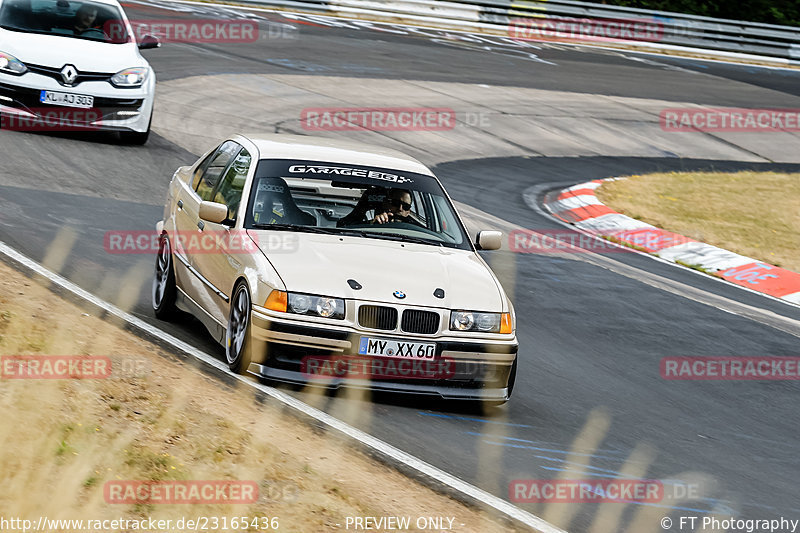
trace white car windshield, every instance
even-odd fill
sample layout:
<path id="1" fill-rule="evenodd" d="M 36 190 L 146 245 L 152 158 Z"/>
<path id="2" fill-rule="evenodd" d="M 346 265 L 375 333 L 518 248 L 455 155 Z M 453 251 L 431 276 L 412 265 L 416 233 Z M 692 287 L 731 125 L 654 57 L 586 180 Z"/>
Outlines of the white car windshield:
<path id="1" fill-rule="evenodd" d="M 89 1 L 53 0 L 5 0 L 0 7 L 0 27 L 7 30 L 61 36 L 119 44 L 131 42 L 123 14 L 117 6 Z"/>
<path id="2" fill-rule="evenodd" d="M 438 182 L 433 177 L 394 170 L 337 163 L 303 162 L 276 160 L 264 160 L 259 163 L 253 183 L 245 220 L 245 227 L 252 228 L 356 235 L 364 237 L 404 241 L 463 249 L 471 249 L 466 233 L 451 204 Z"/>

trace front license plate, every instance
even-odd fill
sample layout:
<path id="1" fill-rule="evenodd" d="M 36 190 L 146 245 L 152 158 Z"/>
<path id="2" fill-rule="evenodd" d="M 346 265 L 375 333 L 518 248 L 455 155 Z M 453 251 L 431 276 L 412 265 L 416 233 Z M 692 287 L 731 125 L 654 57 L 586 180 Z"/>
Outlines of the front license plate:
<path id="1" fill-rule="evenodd" d="M 81 108 L 92 108 L 94 103 L 94 97 L 87 95 L 81 95 L 69 93 L 49 91 L 42 90 L 40 94 L 40 102 L 46 104 L 56 105 L 68 107 Z"/>
<path id="2" fill-rule="evenodd" d="M 359 354 L 366 355 L 398 358 L 409 359 L 429 360 L 435 357 L 436 343 L 405 342 L 368 337 L 360 337 Z"/>

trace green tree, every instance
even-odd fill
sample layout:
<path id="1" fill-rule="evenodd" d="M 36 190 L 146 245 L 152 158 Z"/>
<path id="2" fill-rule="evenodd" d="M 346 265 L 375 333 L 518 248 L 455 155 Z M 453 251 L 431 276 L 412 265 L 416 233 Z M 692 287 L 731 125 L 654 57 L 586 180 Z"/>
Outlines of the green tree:
<path id="1" fill-rule="evenodd" d="M 670 11 L 719 18 L 784 25 L 800 26 L 800 2 L 796 0 L 740 0 L 736 1 L 726 0 L 607 0 L 602 3 L 654 10 Z"/>

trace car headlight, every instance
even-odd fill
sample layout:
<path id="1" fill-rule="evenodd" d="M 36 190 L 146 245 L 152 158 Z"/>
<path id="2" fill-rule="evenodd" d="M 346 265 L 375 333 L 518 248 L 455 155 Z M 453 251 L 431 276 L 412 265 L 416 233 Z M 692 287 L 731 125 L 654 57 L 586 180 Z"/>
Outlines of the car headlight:
<path id="1" fill-rule="evenodd" d="M 344 300 L 335 298 L 297 293 L 286 293 L 282 291 L 273 290 L 265 303 L 265 307 L 272 310 L 302 315 L 317 316 L 324 318 L 343 319 L 345 308 Z"/>
<path id="2" fill-rule="evenodd" d="M 0 72 L 16 75 L 21 75 L 27 72 L 27 67 L 15 57 L 9 54 L 0 51 Z"/>
<path id="3" fill-rule="evenodd" d="M 112 76 L 110 80 L 113 85 L 117 87 L 128 88 L 134 88 L 139 87 L 146 81 L 149 70 L 147 67 L 137 67 L 123 70 Z"/>
<path id="4" fill-rule="evenodd" d="M 490 313 L 470 311 L 459 311 L 451 311 L 450 322 L 450 330 L 457 331 L 473 331 L 491 333 L 512 333 L 512 323 L 510 313 Z"/>

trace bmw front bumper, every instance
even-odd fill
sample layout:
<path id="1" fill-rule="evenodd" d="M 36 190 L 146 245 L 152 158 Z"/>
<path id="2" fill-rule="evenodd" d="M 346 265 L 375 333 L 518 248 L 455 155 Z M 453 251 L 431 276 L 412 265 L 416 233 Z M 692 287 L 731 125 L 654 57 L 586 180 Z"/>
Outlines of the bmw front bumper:
<path id="1" fill-rule="evenodd" d="M 510 393 L 508 383 L 517 354 L 518 346 L 516 338 L 505 340 L 476 339 L 444 335 L 430 337 L 394 332 L 379 332 L 363 330 L 350 325 L 313 324 L 272 316 L 254 309 L 252 315 L 251 325 L 254 359 L 248 369 L 249 373 L 259 377 L 287 383 L 329 388 L 347 387 L 380 391 L 438 396 L 445 399 L 474 400 L 501 402 L 508 400 Z M 359 341 L 363 336 L 391 338 L 411 342 L 436 343 L 435 359 L 426 367 L 442 370 L 423 376 L 410 361 L 383 357 L 375 358 L 358 354 Z M 330 368 L 345 369 L 343 362 L 355 360 L 357 369 L 372 368 L 392 369 L 393 372 L 371 377 L 360 371 L 354 378 L 351 372 L 317 375 L 309 371 L 308 360 L 318 362 L 331 359 Z M 369 366 L 370 360 L 379 360 L 379 364 Z"/>

